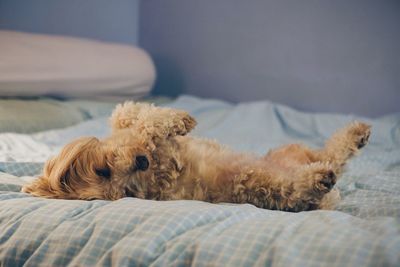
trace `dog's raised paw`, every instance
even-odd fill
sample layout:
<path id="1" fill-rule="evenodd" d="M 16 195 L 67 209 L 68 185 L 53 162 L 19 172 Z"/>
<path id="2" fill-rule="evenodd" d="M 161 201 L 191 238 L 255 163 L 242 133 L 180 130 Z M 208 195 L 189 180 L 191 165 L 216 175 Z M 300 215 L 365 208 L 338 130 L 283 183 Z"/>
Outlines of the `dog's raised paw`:
<path id="1" fill-rule="evenodd" d="M 333 188 L 336 183 L 336 174 L 331 170 L 329 170 L 321 174 L 321 177 L 320 184 L 329 191 Z"/>
<path id="2" fill-rule="evenodd" d="M 357 148 L 360 149 L 362 148 L 368 143 L 370 135 L 370 130 L 369 130 L 364 134 L 366 135 L 361 136 L 357 144 Z"/>
<path id="3" fill-rule="evenodd" d="M 185 127 L 187 132 L 191 131 L 197 124 L 196 120 L 192 117 L 192 116 L 188 115 L 183 118 L 183 123 L 184 121 Z"/>
<path id="4" fill-rule="evenodd" d="M 355 146 L 356 144 L 357 149 L 360 149 L 367 145 L 368 142 L 370 137 L 371 131 L 371 126 L 367 124 L 360 122 L 354 122 L 351 127 L 351 131 L 350 132 L 353 137 L 355 141 Z"/>
<path id="5" fill-rule="evenodd" d="M 195 127 L 197 123 L 195 119 L 186 112 L 181 111 L 177 114 L 180 115 L 176 117 L 175 125 L 174 130 L 175 130 L 175 134 L 180 135 L 185 135 L 189 132 Z"/>
<path id="6" fill-rule="evenodd" d="M 302 195 L 310 197 L 316 201 L 320 200 L 323 196 L 325 194 L 332 190 L 335 185 L 337 181 L 337 176 L 334 171 L 333 167 L 328 164 L 319 162 L 315 162 L 303 167 L 301 178 L 299 181 L 299 190 L 303 192 Z"/>

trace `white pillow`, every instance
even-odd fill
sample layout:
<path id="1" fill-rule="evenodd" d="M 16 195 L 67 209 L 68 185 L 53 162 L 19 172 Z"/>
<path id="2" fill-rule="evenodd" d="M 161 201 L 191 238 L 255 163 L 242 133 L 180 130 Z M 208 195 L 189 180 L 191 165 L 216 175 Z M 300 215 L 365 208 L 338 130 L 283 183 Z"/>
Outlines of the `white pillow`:
<path id="1" fill-rule="evenodd" d="M 138 97 L 148 94 L 155 80 L 155 68 L 148 54 L 142 50 L 132 46 L 102 42 L 79 38 L 7 31 L 0 31 L 0 96 L 31 96 L 46 95 L 64 97 L 105 98 Z"/>

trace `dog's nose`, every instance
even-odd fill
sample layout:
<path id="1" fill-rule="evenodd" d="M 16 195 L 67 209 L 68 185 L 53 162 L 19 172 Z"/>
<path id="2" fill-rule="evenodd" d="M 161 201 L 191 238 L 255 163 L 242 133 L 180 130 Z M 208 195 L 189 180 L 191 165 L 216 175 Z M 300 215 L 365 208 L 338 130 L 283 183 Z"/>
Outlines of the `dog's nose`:
<path id="1" fill-rule="evenodd" d="M 149 162 L 146 156 L 142 155 L 138 155 L 140 156 L 136 156 L 135 163 L 135 165 L 138 170 L 142 170 L 143 171 L 147 170 L 149 166 Z"/>

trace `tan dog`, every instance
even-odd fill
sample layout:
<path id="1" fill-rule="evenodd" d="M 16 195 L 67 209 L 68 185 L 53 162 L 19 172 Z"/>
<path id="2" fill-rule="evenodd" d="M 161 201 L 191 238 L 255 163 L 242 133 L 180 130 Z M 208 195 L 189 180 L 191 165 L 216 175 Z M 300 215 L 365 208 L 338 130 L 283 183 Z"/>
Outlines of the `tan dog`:
<path id="1" fill-rule="evenodd" d="M 186 199 L 213 202 L 250 203 L 262 208 L 290 211 L 298 211 L 333 208 L 340 198 L 338 190 L 332 190 L 347 161 L 367 143 L 370 133 L 370 126 L 359 122 L 353 123 L 335 133 L 327 142 L 323 149 L 314 150 L 298 144 L 287 145 L 271 151 L 262 157 L 251 154 L 237 153 L 213 141 L 185 136 L 197 123 L 187 112 L 166 108 L 161 108 L 148 104 L 127 102 L 117 106 L 111 117 L 112 135 L 102 141 L 92 136 L 81 138 L 65 146 L 61 153 L 46 163 L 43 175 L 33 182 L 23 187 L 22 191 L 39 197 L 88 200 L 99 199 L 114 200 L 125 197 L 136 197 L 145 199 L 166 200 Z"/>

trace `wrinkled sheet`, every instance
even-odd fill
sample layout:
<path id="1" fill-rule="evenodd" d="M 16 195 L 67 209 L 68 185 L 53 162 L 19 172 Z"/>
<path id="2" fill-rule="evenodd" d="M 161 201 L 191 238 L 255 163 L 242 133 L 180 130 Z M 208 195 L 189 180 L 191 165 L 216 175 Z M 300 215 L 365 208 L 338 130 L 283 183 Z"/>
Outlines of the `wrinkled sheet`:
<path id="1" fill-rule="evenodd" d="M 336 210 L 292 213 L 259 209 L 251 205 L 213 204 L 195 201 L 154 201 L 126 198 L 116 201 L 89 201 L 51 200 L 36 198 L 18 192 L 21 185 L 39 172 L 44 160 L 59 150 L 62 145 L 76 137 L 84 135 L 106 136 L 109 132 L 106 118 L 98 118 L 68 128 L 27 135 L 0 134 L 0 205 L 0 265 L 11 266 L 31 265 L 54 266 L 111 266 L 163 266 L 167 265 L 222 266 L 399 266 L 400 260 L 400 113 L 376 119 L 331 114 L 303 113 L 287 107 L 264 101 L 234 105 L 214 100 L 204 100 L 188 96 L 182 96 L 168 106 L 186 109 L 198 119 L 199 125 L 192 134 L 215 139 L 240 151 L 251 151 L 261 154 L 278 145 L 294 142 L 301 142 L 314 147 L 320 146 L 338 128 L 356 119 L 365 121 L 373 126 L 370 143 L 357 158 L 353 159 L 338 184 L 343 199 Z"/>

